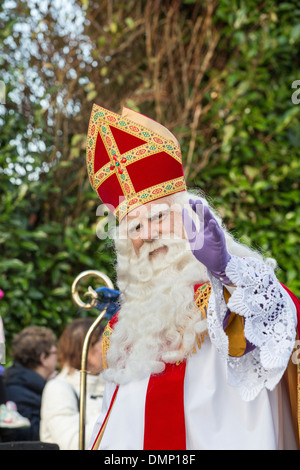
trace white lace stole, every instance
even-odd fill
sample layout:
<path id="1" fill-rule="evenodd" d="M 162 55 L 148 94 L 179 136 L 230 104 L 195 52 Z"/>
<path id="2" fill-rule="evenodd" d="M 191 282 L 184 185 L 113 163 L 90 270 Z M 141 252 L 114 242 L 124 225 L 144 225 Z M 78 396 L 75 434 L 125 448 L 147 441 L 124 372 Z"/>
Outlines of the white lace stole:
<path id="1" fill-rule="evenodd" d="M 246 401 L 253 400 L 264 387 L 272 391 L 282 377 L 291 356 L 295 343 L 297 320 L 296 309 L 288 294 L 278 281 L 272 268 L 255 258 L 239 258 L 233 255 L 226 269 L 226 274 L 236 287 L 233 292 L 227 305 L 224 299 L 222 283 L 210 274 L 212 290 L 208 306 L 207 318 L 209 335 L 212 342 L 227 364 L 227 380 L 230 385 L 238 388 L 241 398 Z M 256 346 L 254 350 L 239 358 L 230 357 L 228 338 L 223 329 L 223 321 L 228 308 L 245 319 L 245 326 L 244 330 L 246 339 Z"/>

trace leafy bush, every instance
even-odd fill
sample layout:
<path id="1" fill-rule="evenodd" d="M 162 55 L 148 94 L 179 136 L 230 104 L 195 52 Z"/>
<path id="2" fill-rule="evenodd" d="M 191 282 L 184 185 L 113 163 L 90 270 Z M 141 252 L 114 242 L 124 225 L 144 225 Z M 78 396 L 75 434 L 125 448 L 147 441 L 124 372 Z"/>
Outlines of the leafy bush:
<path id="1" fill-rule="evenodd" d="M 72 12 L 63 1 L 59 10 L 50 3 L 48 10 L 33 2 L 19 0 L 15 2 L 3 2 L 0 8 L 0 37 L 3 53 L 0 59 L 1 80 L 6 85 L 6 103 L 0 105 L 1 139 L 0 221 L 1 233 L 0 287 L 6 292 L 0 306 L 9 349 L 11 337 L 28 324 L 48 325 L 59 335 L 65 325 L 79 315 L 96 315 L 98 312 L 78 312 L 71 299 L 71 285 L 77 273 L 90 268 L 99 269 L 114 279 L 114 253 L 109 243 L 96 237 L 96 210 L 99 202 L 89 186 L 85 164 L 85 136 L 93 101 L 118 113 L 122 105 L 131 107 L 159 121 L 175 133 L 181 144 L 188 187 L 198 187 L 208 195 L 232 232 L 239 238 L 277 259 L 279 265 L 278 278 L 300 296 L 300 284 L 298 256 L 300 211 L 299 196 L 300 157 L 299 122 L 299 105 L 292 103 L 292 83 L 299 78 L 300 10 L 295 2 L 256 1 L 241 2 L 222 0 L 218 2 L 174 1 L 157 2 L 136 0 L 87 2 L 70 0 Z"/>

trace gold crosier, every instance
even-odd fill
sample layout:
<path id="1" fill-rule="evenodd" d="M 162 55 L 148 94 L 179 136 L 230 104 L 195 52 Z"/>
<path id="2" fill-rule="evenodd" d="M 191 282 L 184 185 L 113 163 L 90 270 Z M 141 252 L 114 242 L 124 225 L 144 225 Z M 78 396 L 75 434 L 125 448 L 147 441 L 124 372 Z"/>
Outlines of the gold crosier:
<path id="1" fill-rule="evenodd" d="M 80 382 L 79 417 L 79 450 L 85 450 L 85 431 L 86 409 L 86 387 L 87 365 L 87 356 L 91 337 L 94 331 L 100 323 L 106 312 L 107 306 L 99 315 L 93 323 L 86 334 L 83 346 L 81 359 Z M 96 307 L 98 296 L 96 291 L 89 287 L 87 292 L 83 295 L 91 296 L 91 301 L 86 303 L 81 300 L 78 291 L 79 285 L 82 280 L 91 277 L 95 277 L 101 280 L 109 289 L 114 289 L 113 283 L 108 276 L 101 272 L 96 270 L 88 270 L 81 273 L 76 277 L 72 285 L 72 296 L 75 303 L 82 309 L 88 310 Z"/>

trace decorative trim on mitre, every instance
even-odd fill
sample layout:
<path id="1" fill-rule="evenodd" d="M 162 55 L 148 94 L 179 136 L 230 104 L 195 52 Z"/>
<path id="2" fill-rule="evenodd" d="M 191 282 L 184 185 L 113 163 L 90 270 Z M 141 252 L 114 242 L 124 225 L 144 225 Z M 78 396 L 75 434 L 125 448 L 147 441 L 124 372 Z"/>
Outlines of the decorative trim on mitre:
<path id="1" fill-rule="evenodd" d="M 118 206 L 114 212 L 114 214 L 118 219 L 122 220 L 127 213 L 136 208 L 142 205 L 155 200 L 164 196 L 173 194 L 182 190 L 182 191 L 186 189 L 184 177 L 182 177 L 167 182 L 156 185 L 134 194 L 132 197 L 129 197 L 125 200 Z"/>
<path id="2" fill-rule="evenodd" d="M 101 196 L 101 190 L 103 184 L 109 184 L 108 179 L 113 176 L 113 180 L 122 197 L 118 204 L 114 201 L 114 214 L 121 220 L 128 212 L 141 205 L 154 200 L 177 192 L 187 190 L 182 170 L 182 175 L 176 170 L 174 175 L 169 180 L 160 182 L 145 188 L 135 182 L 132 169 L 139 161 L 142 165 L 151 159 L 159 161 L 169 159 L 167 163 L 171 168 L 175 165 L 171 162 L 181 165 L 181 154 L 179 144 L 173 140 L 168 139 L 145 127 L 125 117 L 112 112 L 94 104 L 92 110 L 88 129 L 86 153 L 88 174 L 92 186 L 104 203 L 108 203 Z M 122 135 L 122 132 L 136 142 L 136 146 L 127 150 L 125 146 L 121 153 L 118 143 L 118 135 Z M 96 145 L 101 146 L 103 159 L 98 157 L 95 162 Z M 157 174 L 159 175 L 160 169 L 158 165 Z M 144 177 L 147 178 L 147 170 Z"/>

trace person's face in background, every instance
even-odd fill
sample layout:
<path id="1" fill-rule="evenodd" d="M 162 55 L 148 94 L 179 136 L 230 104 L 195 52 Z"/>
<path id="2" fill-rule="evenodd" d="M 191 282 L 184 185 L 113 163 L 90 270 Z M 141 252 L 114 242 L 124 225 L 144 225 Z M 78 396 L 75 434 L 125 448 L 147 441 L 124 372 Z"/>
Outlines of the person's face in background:
<path id="1" fill-rule="evenodd" d="M 100 374 L 103 368 L 102 355 L 102 336 L 95 344 L 90 346 L 88 353 L 87 362 L 87 368 L 88 372 L 92 375 L 96 375 Z"/>
<path id="2" fill-rule="evenodd" d="M 36 371 L 37 372 L 41 375 L 47 380 L 55 375 L 56 371 L 57 363 L 57 350 L 56 346 L 53 346 L 50 351 L 49 353 L 42 353 L 40 359 L 40 363 L 42 363 L 38 367 Z"/>

